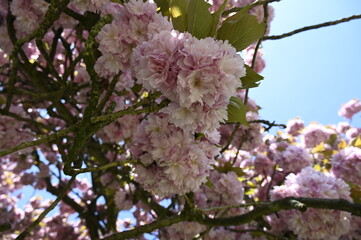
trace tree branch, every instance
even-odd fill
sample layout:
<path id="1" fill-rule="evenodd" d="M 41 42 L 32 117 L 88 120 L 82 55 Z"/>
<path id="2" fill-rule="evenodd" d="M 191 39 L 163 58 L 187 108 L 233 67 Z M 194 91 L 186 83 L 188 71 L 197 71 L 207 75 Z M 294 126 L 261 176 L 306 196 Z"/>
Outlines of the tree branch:
<path id="1" fill-rule="evenodd" d="M 110 236 L 104 238 L 101 240 L 115 240 L 132 238 L 144 233 L 148 233 L 156 229 L 163 228 L 182 221 L 195 221 L 208 226 L 234 226 L 249 223 L 261 217 L 283 210 L 289 210 L 294 209 L 304 212 L 307 208 L 328 209 L 339 210 L 349 212 L 357 216 L 361 216 L 361 203 L 355 203 L 342 199 L 328 199 L 292 197 L 288 197 L 286 198 L 277 200 L 270 202 L 261 203 L 255 207 L 252 211 L 241 215 L 230 217 L 210 218 L 202 213 L 202 210 L 198 209 L 164 219 L 160 219 L 148 224 L 136 228 L 132 230 L 116 233 Z"/>
<path id="2" fill-rule="evenodd" d="M 67 171 L 71 169 L 71 164 L 76 161 L 79 154 L 81 150 L 88 140 L 85 136 L 90 126 L 91 122 L 91 118 L 94 114 L 98 103 L 100 92 L 99 77 L 94 68 L 96 60 L 94 56 L 96 41 L 95 39 L 98 34 L 103 26 L 111 22 L 113 19 L 111 15 L 107 15 L 98 21 L 92 28 L 85 44 L 85 48 L 83 52 L 83 57 L 86 64 L 86 69 L 91 79 L 91 89 L 89 102 L 88 106 L 84 109 L 84 114 L 79 130 L 78 130 L 74 140 L 73 145 L 69 151 L 68 155 L 64 161 L 65 163 L 64 168 L 64 172 L 68 175 Z"/>
<path id="3" fill-rule="evenodd" d="M 249 121 L 249 123 L 260 123 L 264 124 L 268 126 L 265 130 L 266 131 L 270 130 L 273 127 L 280 127 L 284 129 L 287 127 L 285 124 L 276 124 L 275 121 L 271 122 L 266 120 L 259 120 L 261 119 L 257 120 Z"/>
<path id="4" fill-rule="evenodd" d="M 140 106 L 144 104 L 149 104 L 150 101 L 154 100 L 153 98 L 160 95 L 156 93 L 150 96 L 134 105 L 126 109 L 118 111 L 114 113 L 107 114 L 102 116 L 94 117 L 91 119 L 91 123 L 94 124 L 98 123 L 102 123 L 101 128 L 109 124 L 113 121 L 125 115 L 131 114 L 135 114 L 148 113 L 153 111 L 158 110 L 167 106 L 168 102 L 169 101 L 165 100 L 155 106 L 151 106 L 136 110 Z M 0 157 L 7 155 L 20 150 L 26 148 L 38 145 L 42 143 L 49 142 L 73 132 L 77 130 L 81 126 L 81 121 L 80 121 L 68 128 L 59 131 L 52 134 L 33 141 L 21 143 L 13 147 L 0 151 Z"/>
<path id="5" fill-rule="evenodd" d="M 262 39 L 265 40 L 275 40 L 285 38 L 293 35 L 298 33 L 306 31 L 320 28 L 329 26 L 336 25 L 340 23 L 342 23 L 361 18 L 361 14 L 359 15 L 354 15 L 346 18 L 338 19 L 340 20 L 331 21 L 319 24 L 308 26 L 286 33 L 285 33 L 281 35 L 266 36 Z"/>
<path id="6" fill-rule="evenodd" d="M 122 233 L 117 233 L 107 237 L 106 237 L 101 240 L 120 240 L 132 238 L 144 233 L 148 233 L 154 231 L 152 230 L 163 228 L 174 224 L 182 221 L 187 220 L 186 219 L 185 215 L 178 215 L 168 218 L 164 219 L 160 219 L 153 222 L 152 223 L 141 226 L 138 227 L 131 230 L 120 232 Z"/>
<path id="7" fill-rule="evenodd" d="M 213 226 L 226 226 L 239 225 L 251 222 L 260 217 L 266 216 L 279 211 L 284 210 L 289 210 L 293 209 L 301 211 L 304 211 L 308 208 L 326 209 L 330 209 L 344 211 L 349 212 L 357 216 L 361 216 L 361 203 L 353 203 L 343 199 L 329 199 L 307 198 L 303 198 L 289 197 L 286 198 L 267 203 L 264 203 L 264 205 L 255 207 L 255 209 L 245 214 L 232 217 L 222 218 L 217 218 L 213 219 L 208 217 L 204 217 L 194 216 L 194 219 L 199 219 L 197 221 L 203 224 Z"/>

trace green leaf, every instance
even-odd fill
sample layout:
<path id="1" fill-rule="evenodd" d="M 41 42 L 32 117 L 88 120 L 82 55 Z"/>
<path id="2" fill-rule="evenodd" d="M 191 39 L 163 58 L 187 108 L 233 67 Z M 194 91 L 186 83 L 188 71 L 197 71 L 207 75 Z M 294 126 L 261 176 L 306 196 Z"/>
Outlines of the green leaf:
<path id="1" fill-rule="evenodd" d="M 265 23 L 258 23 L 257 18 L 247 13 L 248 7 L 240 11 L 223 22 L 222 26 L 218 29 L 217 39 L 224 40 L 228 40 L 231 45 L 235 47 L 238 52 L 246 48 L 254 42 L 259 39 L 264 35 L 266 26 Z"/>
<path id="2" fill-rule="evenodd" d="M 224 11 L 228 0 L 224 0 L 223 4 L 222 4 L 216 12 L 214 12 L 212 16 L 213 16 L 213 24 L 212 29 L 211 36 L 216 36 L 217 30 L 218 25 L 222 14 Z"/>
<path id="3" fill-rule="evenodd" d="M 11 229 L 11 224 L 7 222 L 0 224 L 0 232 L 2 232 L 7 231 Z"/>
<path id="4" fill-rule="evenodd" d="M 205 138 L 205 134 L 203 133 L 196 133 L 194 134 L 195 138 L 196 141 L 201 140 L 204 136 Z"/>
<path id="5" fill-rule="evenodd" d="M 246 175 L 246 174 L 241 168 L 237 167 L 233 167 L 232 170 L 233 171 L 237 174 L 238 177 L 241 177 Z"/>
<path id="6" fill-rule="evenodd" d="M 170 4 L 170 0 L 154 0 L 157 5 L 159 8 L 163 16 L 170 16 L 170 12 L 169 10 Z"/>
<path id="7" fill-rule="evenodd" d="M 214 187 L 212 183 L 213 182 L 211 182 L 209 177 L 205 178 L 207 179 L 207 182 L 205 184 L 208 188 L 213 189 Z"/>
<path id="8" fill-rule="evenodd" d="M 355 184 L 348 183 L 351 189 L 351 196 L 352 198 L 355 203 L 361 203 L 361 187 Z"/>
<path id="9" fill-rule="evenodd" d="M 1 105 L 6 103 L 6 101 L 1 95 L 0 98 L 0 107 Z"/>
<path id="10" fill-rule="evenodd" d="M 246 114 L 247 112 L 246 107 L 243 103 L 241 99 L 232 96 L 230 99 L 230 103 L 229 103 L 227 108 L 228 116 L 228 122 L 239 122 L 245 125 L 249 126 L 249 125 L 246 119 Z"/>
<path id="11" fill-rule="evenodd" d="M 242 89 L 247 89 L 251 88 L 258 87 L 260 83 L 258 82 L 264 79 L 264 77 L 256 73 L 252 68 L 247 65 L 245 65 L 246 71 L 246 76 L 245 76 L 241 78 L 242 84 Z"/>
<path id="12" fill-rule="evenodd" d="M 188 29 L 187 27 L 188 32 L 199 39 L 211 36 L 211 34 L 213 23 L 213 18 L 210 12 L 209 11 L 209 7 L 210 9 L 211 5 L 203 0 L 192 0 L 189 2 L 188 9 Z"/>
<path id="13" fill-rule="evenodd" d="M 140 84 L 134 84 L 134 85 L 131 89 L 132 91 L 136 93 L 140 93 L 140 92 L 143 88 L 144 87 Z"/>
<path id="14" fill-rule="evenodd" d="M 169 7 L 170 7 L 171 18 L 174 29 L 179 30 L 177 31 L 183 32 L 187 31 L 188 24 L 187 17 L 187 11 L 188 5 L 190 0 L 171 0 L 170 3 Z"/>
<path id="15" fill-rule="evenodd" d="M 242 169 L 238 167 L 234 167 L 231 162 L 227 162 L 223 165 L 225 166 L 221 166 L 215 167 L 216 170 L 223 173 L 227 173 L 232 171 L 236 173 L 238 177 L 242 177 L 246 175 L 245 173 Z"/>
<path id="16" fill-rule="evenodd" d="M 122 1 L 118 0 L 111 0 L 111 2 L 116 3 L 123 5 Z"/>

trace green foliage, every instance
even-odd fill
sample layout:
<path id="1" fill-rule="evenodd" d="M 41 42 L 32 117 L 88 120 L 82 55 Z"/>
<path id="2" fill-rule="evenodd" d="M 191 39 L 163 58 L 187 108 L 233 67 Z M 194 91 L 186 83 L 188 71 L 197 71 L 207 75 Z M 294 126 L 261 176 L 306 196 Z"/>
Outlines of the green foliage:
<path id="1" fill-rule="evenodd" d="M 244 49 L 264 35 L 266 26 L 265 23 L 257 23 L 257 17 L 247 14 L 249 7 L 243 9 L 234 15 L 225 20 L 217 32 L 218 25 L 223 12 L 227 4 L 227 0 L 225 0 L 218 10 L 212 14 L 208 11 L 211 5 L 203 0 L 155 0 L 160 10 L 164 16 L 170 16 L 174 29 L 175 29 L 181 32 L 188 32 L 199 39 L 212 36 L 213 37 L 217 36 L 217 39 L 222 40 L 227 40 L 239 51 Z"/>
<path id="2" fill-rule="evenodd" d="M 249 126 L 249 125 L 246 119 L 246 115 L 247 111 L 246 107 L 242 101 L 241 99 L 232 96 L 230 99 L 230 103 L 229 103 L 227 108 L 228 116 L 228 122 L 239 122 L 245 125 Z"/>
<path id="3" fill-rule="evenodd" d="M 349 185 L 351 189 L 351 196 L 354 202 L 357 203 L 361 203 L 361 187 L 355 184 L 353 184 L 349 183 Z"/>
<path id="4" fill-rule="evenodd" d="M 222 166 L 213 167 L 216 169 L 216 170 L 222 173 L 227 173 L 231 171 L 235 172 L 239 178 L 240 177 L 245 176 L 245 173 L 242 169 L 238 167 L 234 167 L 232 163 L 231 162 L 227 162 Z"/>
<path id="5" fill-rule="evenodd" d="M 181 32 L 183 32 L 187 31 L 188 22 L 187 19 L 187 12 L 189 1 L 190 0 L 170 0 L 170 4 L 169 4 L 171 16 L 172 24 L 173 22 L 173 27 L 177 30 Z"/>
<path id="6" fill-rule="evenodd" d="M 204 136 L 205 138 L 205 134 L 203 133 L 195 133 L 195 139 L 196 141 L 201 140 Z"/>
<path id="7" fill-rule="evenodd" d="M 7 231 L 11 229 L 11 224 L 7 222 L 0 224 L 0 232 L 2 232 Z"/>
<path id="8" fill-rule="evenodd" d="M 1 105 L 6 103 L 6 100 L 2 97 L 0 95 L 0 107 Z"/>
<path id="9" fill-rule="evenodd" d="M 213 18 L 211 14 L 208 9 L 212 6 L 210 4 L 205 2 L 202 0 L 191 0 L 188 7 L 188 22 L 187 31 L 199 39 L 207 37 L 211 35 L 211 33 L 213 25 Z"/>
<path id="10" fill-rule="evenodd" d="M 264 79 L 265 78 L 255 72 L 252 68 L 247 65 L 245 65 L 246 71 L 246 76 L 245 76 L 241 78 L 242 84 L 242 89 L 246 89 L 258 87 L 260 83 L 258 82 Z"/>
<path id="11" fill-rule="evenodd" d="M 223 4 L 220 7 L 212 16 L 213 16 L 213 24 L 212 29 L 211 36 L 216 36 L 218 24 L 227 4 L 228 0 L 224 0 Z"/>
<path id="12" fill-rule="evenodd" d="M 211 5 L 203 0 L 157 0 L 156 2 L 160 8 L 163 15 L 166 11 L 168 1 L 169 1 L 168 7 L 169 5 L 170 14 L 173 25 L 175 29 L 181 32 L 188 32 L 199 39 L 217 35 L 216 34 L 217 28 L 222 12 L 224 11 L 225 5 L 227 1 L 223 3 L 219 10 L 212 15 L 209 11 Z"/>
<path id="13" fill-rule="evenodd" d="M 205 178 L 207 179 L 207 182 L 205 184 L 208 188 L 213 189 L 214 187 L 214 186 L 209 177 Z"/>
<path id="14" fill-rule="evenodd" d="M 246 48 L 251 44 L 259 39 L 264 35 L 266 26 L 265 23 L 258 23 L 257 18 L 247 13 L 248 8 L 244 8 L 236 14 L 230 17 L 223 22 L 222 26 L 218 29 L 217 39 L 224 40 L 228 40 L 231 45 L 235 47 L 238 52 Z"/>
<path id="15" fill-rule="evenodd" d="M 155 0 L 155 2 L 159 8 L 159 9 L 163 16 L 170 16 L 170 5 L 169 7 L 170 0 Z"/>

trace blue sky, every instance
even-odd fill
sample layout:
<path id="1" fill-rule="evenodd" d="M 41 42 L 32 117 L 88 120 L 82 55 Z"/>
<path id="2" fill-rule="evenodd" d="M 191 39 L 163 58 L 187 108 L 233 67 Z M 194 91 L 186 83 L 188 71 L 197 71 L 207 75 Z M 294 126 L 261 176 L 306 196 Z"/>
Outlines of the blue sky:
<path id="1" fill-rule="evenodd" d="M 349 22 L 314 30 L 304 32 L 279 40 L 268 40 L 263 43 L 264 55 L 266 62 L 266 68 L 261 74 L 266 78 L 257 89 L 251 89 L 249 96 L 257 102 L 262 108 L 260 114 L 262 119 L 286 123 L 289 118 L 300 117 L 307 123 L 315 121 L 325 124 L 332 124 L 346 120 L 336 114 L 342 104 L 353 98 L 361 99 L 361 18 Z M 353 15 L 361 14 L 361 0 L 355 0 L 305 0 L 301 1 L 289 0 L 282 0 L 281 2 L 272 4 L 275 10 L 275 17 L 271 25 L 271 35 L 278 35 L 302 27 L 339 19 Z M 359 127 L 361 126 L 361 114 L 354 116 L 353 124 Z"/>

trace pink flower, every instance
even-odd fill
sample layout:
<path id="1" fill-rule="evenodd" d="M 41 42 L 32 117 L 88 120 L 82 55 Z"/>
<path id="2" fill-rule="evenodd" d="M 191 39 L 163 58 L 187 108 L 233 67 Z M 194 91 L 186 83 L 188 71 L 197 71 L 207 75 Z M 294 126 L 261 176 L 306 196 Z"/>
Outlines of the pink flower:
<path id="1" fill-rule="evenodd" d="M 218 149 L 214 146 L 205 138 L 201 140 L 195 140 L 193 135 L 180 129 L 169 123 L 165 115 L 160 115 L 156 116 L 152 114 L 141 123 L 134 137 L 130 150 L 134 157 L 139 159 L 141 163 L 135 165 L 136 180 L 142 184 L 146 190 L 151 191 L 160 196 L 167 196 L 173 194 L 184 194 L 188 192 L 197 190 L 201 184 L 205 182 L 214 162 L 214 158 L 218 153 Z"/>
<path id="2" fill-rule="evenodd" d="M 361 186 L 361 149 L 356 147 L 346 147 L 346 148 L 342 150 L 338 153 L 333 156 L 331 160 L 332 167 L 332 171 L 335 175 L 336 177 L 341 178 L 346 181 L 352 184 L 356 184 Z"/>
<path id="3" fill-rule="evenodd" d="M 344 104 L 343 104 L 338 113 L 339 115 L 348 119 L 352 119 L 353 115 L 361 111 L 361 102 L 357 99 L 353 99 L 348 102 Z"/>
<path id="4" fill-rule="evenodd" d="M 296 119 L 292 119 L 287 122 L 287 126 L 285 130 L 286 133 L 293 136 L 298 136 L 301 132 L 301 131 L 304 127 L 304 123 L 301 119 L 295 118 Z"/>
<path id="5" fill-rule="evenodd" d="M 312 148 L 323 142 L 327 141 L 332 134 L 336 134 L 337 133 L 333 130 L 329 128 L 327 128 L 319 124 L 317 124 L 313 123 L 303 129 L 301 137 L 301 141 L 306 148 Z"/>
<path id="6" fill-rule="evenodd" d="M 285 227 L 292 231 L 301 239 L 337 239 L 342 235 L 347 233 L 350 229 L 350 224 L 351 214 L 347 212 L 332 210 L 314 209 L 310 208 L 303 213 L 296 210 L 286 211 L 282 211 L 279 213 L 281 218 L 285 219 L 286 225 Z M 271 192 L 271 200 L 274 200 L 291 196 L 297 197 L 337 199 L 341 198 L 351 201 L 349 186 L 342 180 L 320 172 L 316 172 L 312 167 L 306 167 L 298 175 L 293 174 L 287 175 L 284 185 L 275 187 Z"/>
<path id="7" fill-rule="evenodd" d="M 95 67 L 96 72 L 102 77 L 109 78 L 120 72 L 129 72 L 132 52 L 135 47 L 145 41 L 149 40 L 150 37 L 159 31 L 171 29 L 171 23 L 165 20 L 161 15 L 156 13 L 156 5 L 153 3 L 145 2 L 138 0 L 131 0 L 122 7 L 117 7 L 118 11 L 113 13 L 114 19 L 112 23 L 104 26 L 98 35 L 97 39 L 102 56 L 97 61 Z M 123 84 L 117 85 L 125 88 L 129 88 L 133 86 L 133 79 L 128 76 L 124 76 L 119 80 L 123 80 Z M 110 11 L 107 7 L 104 11 L 108 12 Z M 154 24 L 158 26 L 158 28 L 154 28 Z"/>

